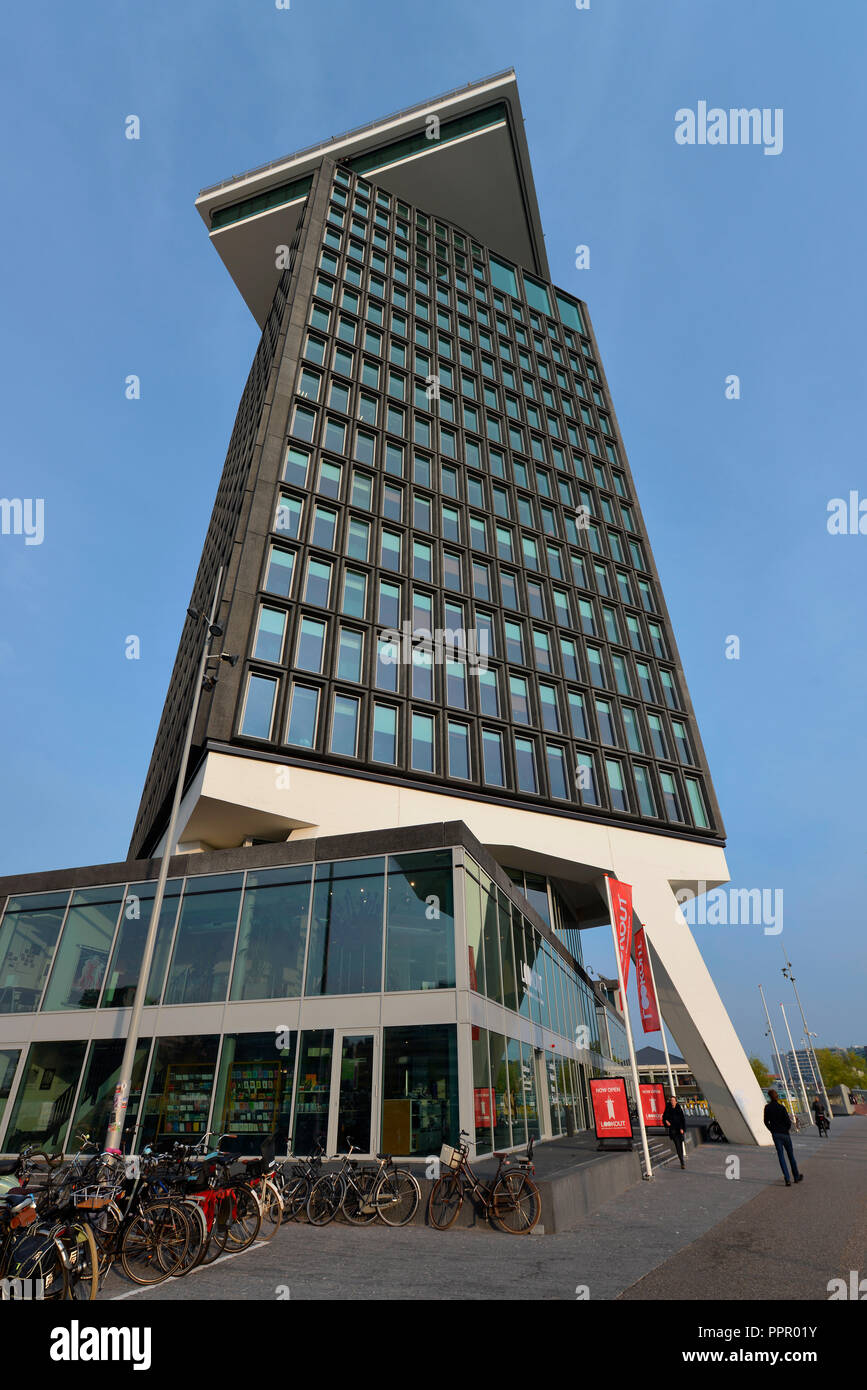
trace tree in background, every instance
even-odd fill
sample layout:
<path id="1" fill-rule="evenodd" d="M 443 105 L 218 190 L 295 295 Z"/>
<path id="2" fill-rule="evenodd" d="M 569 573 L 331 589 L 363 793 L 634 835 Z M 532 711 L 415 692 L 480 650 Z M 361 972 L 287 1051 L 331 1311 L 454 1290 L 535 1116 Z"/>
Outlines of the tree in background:
<path id="1" fill-rule="evenodd" d="M 771 1074 L 761 1060 L 756 1056 L 751 1056 L 749 1061 L 759 1086 L 766 1091 L 771 1085 L 773 1079 Z"/>
<path id="2" fill-rule="evenodd" d="M 851 1050 L 838 1052 L 825 1048 L 816 1049 L 816 1055 L 826 1088 L 830 1088 L 841 1084 L 850 1087 L 863 1088 L 867 1083 L 867 1063 L 861 1055 Z"/>

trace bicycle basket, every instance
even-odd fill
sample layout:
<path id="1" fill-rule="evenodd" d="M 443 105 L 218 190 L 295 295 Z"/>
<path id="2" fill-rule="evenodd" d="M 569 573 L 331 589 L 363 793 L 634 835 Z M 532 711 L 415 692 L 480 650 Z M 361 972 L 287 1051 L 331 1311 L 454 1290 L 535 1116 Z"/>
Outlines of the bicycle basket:
<path id="1" fill-rule="evenodd" d="M 96 1185 L 77 1188 L 73 1194 L 73 1205 L 77 1208 L 85 1210 L 99 1210 L 108 1207 L 113 1200 L 115 1189 L 111 1189 L 104 1186 Z"/>
<path id="2" fill-rule="evenodd" d="M 462 1155 L 461 1151 L 449 1145 L 443 1145 L 440 1152 L 440 1165 L 456 1171 L 460 1164 Z"/>

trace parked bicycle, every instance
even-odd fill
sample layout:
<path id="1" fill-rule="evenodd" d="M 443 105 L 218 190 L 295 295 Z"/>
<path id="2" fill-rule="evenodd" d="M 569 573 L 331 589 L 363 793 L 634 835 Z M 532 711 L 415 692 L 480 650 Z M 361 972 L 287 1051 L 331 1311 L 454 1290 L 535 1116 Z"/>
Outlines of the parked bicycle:
<path id="1" fill-rule="evenodd" d="M 468 1193 L 481 1209 L 487 1220 L 493 1219 L 504 1232 L 511 1234 L 528 1234 L 537 1225 L 541 1212 L 541 1195 L 531 1175 L 535 1170 L 532 1162 L 534 1139 L 530 1139 L 526 1158 L 516 1160 L 502 1152 L 492 1154 L 500 1163 L 492 1181 L 483 1181 L 473 1170 L 469 1162 L 468 1133 L 462 1130 L 458 1147 L 444 1145 L 439 1156 L 443 1171 L 431 1190 L 428 1206 L 429 1223 L 438 1230 L 447 1230 L 454 1224 Z"/>

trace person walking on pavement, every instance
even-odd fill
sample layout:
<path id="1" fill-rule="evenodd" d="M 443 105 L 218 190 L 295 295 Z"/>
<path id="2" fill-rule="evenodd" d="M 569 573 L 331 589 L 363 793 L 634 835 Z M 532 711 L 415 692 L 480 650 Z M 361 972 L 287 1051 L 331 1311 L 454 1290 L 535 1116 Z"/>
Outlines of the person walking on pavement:
<path id="1" fill-rule="evenodd" d="M 779 1101 L 778 1091 L 772 1089 L 768 1090 L 769 1101 L 764 1110 L 764 1124 L 771 1133 L 786 1186 L 792 1186 L 786 1163 L 786 1154 L 789 1160 L 793 1177 L 796 1184 L 803 1180 L 803 1176 L 798 1169 L 790 1136 L 791 1120 L 787 1110 Z"/>
<path id="2" fill-rule="evenodd" d="M 674 1145 L 679 1159 L 681 1168 L 685 1168 L 684 1153 L 685 1119 L 683 1108 L 678 1102 L 676 1096 L 672 1094 L 668 1099 L 662 1118 L 663 1122 Z"/>

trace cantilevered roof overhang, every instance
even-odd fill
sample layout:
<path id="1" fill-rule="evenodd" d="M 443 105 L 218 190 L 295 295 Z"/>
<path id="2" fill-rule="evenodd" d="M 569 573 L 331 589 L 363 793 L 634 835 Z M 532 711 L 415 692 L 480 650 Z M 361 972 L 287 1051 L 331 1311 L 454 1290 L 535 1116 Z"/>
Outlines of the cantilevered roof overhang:
<path id="1" fill-rule="evenodd" d="M 550 278 L 515 75 L 510 69 L 245 173 L 201 192 L 195 202 L 217 250 L 258 323 L 264 325 L 279 275 L 276 247 L 290 244 L 313 174 L 323 158 L 348 161 L 353 170 L 401 198 L 451 222 L 521 266 L 546 279 Z"/>

